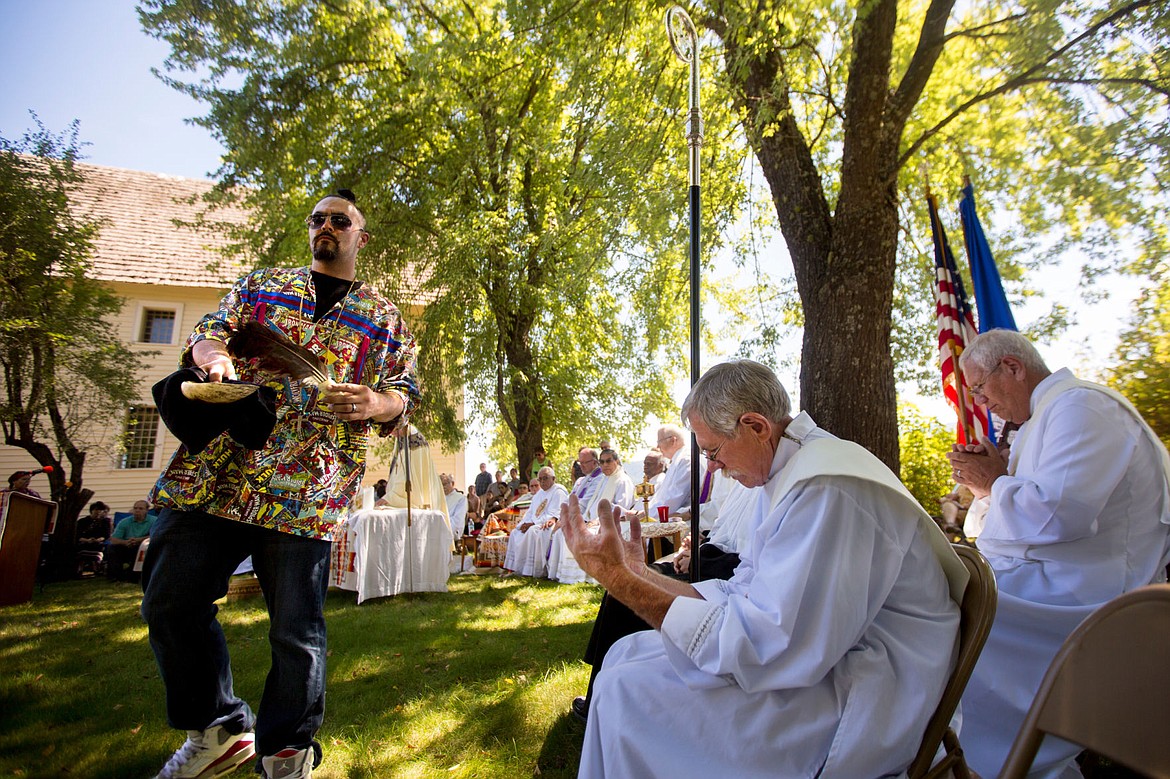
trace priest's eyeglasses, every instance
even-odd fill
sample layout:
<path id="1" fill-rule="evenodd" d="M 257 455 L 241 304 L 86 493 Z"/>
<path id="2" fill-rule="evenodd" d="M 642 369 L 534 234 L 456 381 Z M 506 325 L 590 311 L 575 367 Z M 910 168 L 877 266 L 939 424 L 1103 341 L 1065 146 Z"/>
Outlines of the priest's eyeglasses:
<path id="1" fill-rule="evenodd" d="M 736 420 L 736 431 L 722 442 L 715 448 L 711 450 L 704 449 L 700 449 L 701 454 L 709 461 L 719 461 L 718 458 L 719 454 L 726 444 L 735 437 L 740 421 Z"/>
<path id="2" fill-rule="evenodd" d="M 327 220 L 336 231 L 346 231 L 350 229 L 354 226 L 353 222 L 347 215 L 339 213 L 329 213 L 315 212 L 305 219 L 306 225 L 314 229 L 321 229 L 325 224 Z"/>
<path id="3" fill-rule="evenodd" d="M 980 395 L 986 397 L 983 391 L 986 384 L 990 378 L 1003 364 L 1002 360 L 985 376 L 983 381 L 977 384 L 968 386 L 968 390 L 972 396 Z"/>

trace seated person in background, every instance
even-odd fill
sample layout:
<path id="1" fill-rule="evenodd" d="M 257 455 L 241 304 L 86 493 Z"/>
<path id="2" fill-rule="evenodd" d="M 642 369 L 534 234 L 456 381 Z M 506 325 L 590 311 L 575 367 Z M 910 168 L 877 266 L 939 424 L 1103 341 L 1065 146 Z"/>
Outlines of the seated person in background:
<path id="1" fill-rule="evenodd" d="M 521 480 L 520 478 L 518 469 L 514 467 L 509 469 L 509 478 L 507 484 L 509 490 L 515 493 L 521 484 L 528 484 L 527 480 Z"/>
<path id="2" fill-rule="evenodd" d="M 141 544 L 149 535 L 155 521 L 154 515 L 147 514 L 151 506 L 144 499 L 134 502 L 131 512 L 131 516 L 123 518 L 115 528 L 111 536 L 106 560 L 107 576 L 110 581 L 139 581 L 139 575 L 133 571 L 136 555 Z"/>
<path id="3" fill-rule="evenodd" d="M 658 519 L 658 507 L 666 506 L 670 517 L 689 517 L 691 494 L 691 455 L 688 437 L 683 429 L 676 425 L 671 424 L 660 427 L 657 434 L 657 447 L 668 460 L 665 476 L 657 487 L 649 505 L 648 519 L 654 520 Z M 635 504 L 632 513 L 632 519 L 641 519 L 647 516 L 641 509 L 642 504 Z M 673 545 L 667 540 L 662 540 L 664 553 L 673 552 Z"/>
<path id="4" fill-rule="evenodd" d="M 745 487 L 719 471 L 716 475 L 712 499 L 703 508 L 716 514 L 710 538 L 699 547 L 701 580 L 714 579 L 730 579 L 739 561 L 739 551 L 746 547 L 751 526 L 750 520 L 756 513 L 755 503 L 763 493 L 762 489 Z M 571 711 L 580 721 L 585 721 L 595 680 L 608 650 L 618 639 L 635 632 L 653 629 L 623 604 L 608 595 L 603 596 L 584 657 L 592 667 L 586 696 L 574 698 Z M 663 574 L 684 581 L 690 581 L 691 538 L 689 534 L 682 542 L 682 547 L 673 560 L 657 563 L 651 566 Z"/>
<path id="5" fill-rule="evenodd" d="M 645 456 L 643 462 L 643 481 L 654 485 L 656 489 L 660 486 L 668 470 L 669 460 L 658 448 L 652 448 Z"/>
<path id="6" fill-rule="evenodd" d="M 463 536 L 466 524 L 468 509 L 468 500 L 462 493 L 456 490 L 453 476 L 442 472 L 440 479 L 445 496 L 446 506 L 454 542 L 459 543 Z"/>
<path id="7" fill-rule="evenodd" d="M 950 533 L 962 533 L 965 518 L 974 498 L 973 494 L 970 489 L 962 485 L 956 485 L 955 489 L 939 499 L 943 531 Z"/>
<path id="8" fill-rule="evenodd" d="M 108 541 L 113 531 L 113 526 L 108 505 L 101 501 L 96 501 L 90 504 L 88 516 L 79 519 L 76 530 L 78 563 L 88 562 L 100 564 L 103 560 Z"/>
<path id="9" fill-rule="evenodd" d="M 551 467 L 543 467 L 538 477 L 538 490 L 534 493 L 528 509 L 510 535 L 504 565 L 505 571 L 527 576 L 539 577 L 545 574 L 550 539 L 561 507 L 568 496 L 566 489 L 555 482 L 555 470 Z"/>
<path id="10" fill-rule="evenodd" d="M 1170 556 L 1170 513 L 1166 449 L 1130 403 L 1111 389 L 1075 378 L 1067 369 L 1051 372 L 1033 345 L 1016 331 L 991 330 L 974 338 L 959 360 L 975 399 L 1005 419 L 1022 424 L 1012 444 L 1007 463 L 989 446 L 957 446 L 949 456 L 956 481 L 990 503 L 977 544 L 995 571 L 1000 596 L 992 629 L 962 699 L 962 744 L 970 767 L 984 777 L 997 776 L 1050 662 L 1068 635 L 1094 610 L 1123 593 L 1165 579 L 1165 567 Z M 1080 747 L 1049 737 L 1042 744 L 1029 776 L 1080 776 L 1073 761 Z"/>
<path id="11" fill-rule="evenodd" d="M 517 515 L 509 510 L 513 505 L 522 499 L 527 498 L 529 493 L 527 483 L 521 482 L 514 493 L 510 496 L 505 507 L 491 515 L 485 524 L 484 534 L 489 535 L 500 532 L 510 533 Z"/>
<path id="12" fill-rule="evenodd" d="M 505 507 L 510 496 L 510 491 L 507 484 L 504 480 L 504 475 L 502 471 L 495 471 L 495 481 L 491 483 L 483 496 L 485 502 L 483 508 L 483 516 L 486 518 L 491 514 Z"/>
<path id="13" fill-rule="evenodd" d="M 379 479 L 374 485 L 374 494 L 375 500 L 381 499 L 385 496 L 387 489 L 387 479 Z"/>
<path id="14" fill-rule="evenodd" d="M 581 777 L 675 777 L 696 775 L 696 767 L 713 767 L 727 777 L 877 777 L 903 774 L 915 754 L 955 662 L 965 569 L 935 524 L 889 469 L 863 448 L 819 430 L 806 413 L 791 418 L 787 394 L 768 367 L 744 359 L 712 366 L 694 385 L 681 411 L 715 470 L 723 469 L 744 486 L 764 488 L 750 519 L 750 539 L 732 579 L 685 583 L 645 566 L 639 522 L 630 523 L 631 539 L 623 541 L 617 516 L 602 520 L 600 534 L 587 533 L 579 504 L 571 497 L 559 523 L 580 566 L 655 629 L 625 636 L 612 646 L 595 683 L 579 768 Z"/>
<path id="15" fill-rule="evenodd" d="M 471 525 L 469 533 L 473 534 L 477 534 L 481 531 L 482 527 L 481 499 L 477 493 L 474 484 L 469 484 L 466 495 L 468 519 Z"/>
<path id="16" fill-rule="evenodd" d="M 602 449 L 598 460 L 605 480 L 599 491 L 596 504 L 601 500 L 608 500 L 611 505 L 627 508 L 633 505 L 635 498 L 633 481 L 621 466 L 621 460 L 616 451 L 610 448 Z"/>
<path id="17" fill-rule="evenodd" d="M 598 518 L 597 511 L 602 499 L 616 501 L 612 504 L 627 509 L 634 499 L 633 483 L 621 468 L 615 452 L 611 449 L 604 450 L 602 457 L 609 461 L 602 465 L 595 450 L 586 447 L 579 450 L 578 462 L 586 475 L 577 480 L 572 491 L 573 495 L 577 496 L 582 514 L 594 529 Z M 548 559 L 547 574 L 548 578 L 564 582 L 583 581 L 584 573 L 572 559 L 561 533 L 554 529 Z M 618 499 L 629 502 L 616 503 Z"/>

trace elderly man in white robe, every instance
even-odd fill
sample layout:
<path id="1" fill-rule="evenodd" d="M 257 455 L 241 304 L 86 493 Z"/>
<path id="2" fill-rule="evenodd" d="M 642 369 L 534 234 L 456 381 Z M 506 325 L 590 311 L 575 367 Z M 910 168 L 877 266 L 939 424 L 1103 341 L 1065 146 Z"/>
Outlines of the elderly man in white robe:
<path id="1" fill-rule="evenodd" d="M 963 697 L 961 738 L 969 764 L 984 777 L 997 775 L 1046 669 L 1069 633 L 1098 607 L 1128 590 L 1165 580 L 1165 567 L 1170 557 L 1170 515 L 1166 449 L 1128 401 L 1107 387 L 1076 379 L 1066 368 L 1052 374 L 1031 342 L 1015 331 L 992 330 L 975 338 L 959 360 L 974 398 L 1002 419 L 1021 424 L 1006 463 L 990 444 L 958 447 L 949 456 L 957 483 L 969 487 L 977 499 L 967 515 L 986 509 L 978 545 L 996 572 L 999 600 L 993 628 Z M 1029 777 L 1081 776 L 1073 761 L 1080 748 L 1050 737 L 1044 741 Z"/>
<path id="2" fill-rule="evenodd" d="M 721 469 L 747 487 L 763 486 L 765 495 L 755 505 L 749 540 L 732 579 L 687 583 L 655 573 L 644 564 L 638 523 L 624 541 L 617 516 L 603 521 L 600 534 L 590 534 L 574 499 L 559 521 L 580 564 L 615 596 L 656 629 L 627 636 L 611 647 L 595 686 L 583 748 L 579 777 L 692 777 L 700 765 L 737 779 L 816 776 L 828 779 L 898 776 L 912 760 L 955 661 L 965 569 L 928 515 L 886 467 L 862 448 L 818 429 L 806 413 L 792 419 L 787 394 L 768 367 L 746 360 L 714 365 L 694 386 L 681 411 L 714 470 Z"/>
<path id="3" fill-rule="evenodd" d="M 607 448 L 602 450 L 599 457 L 600 467 L 604 480 L 583 509 L 588 522 L 596 524 L 597 518 L 597 510 L 603 501 L 627 510 L 635 500 L 635 490 L 633 482 L 621 467 L 620 457 L 615 450 Z M 556 532 L 554 527 L 549 558 L 549 577 L 563 583 L 577 583 L 586 580 L 586 576 L 569 553 L 561 534 Z"/>
<path id="4" fill-rule="evenodd" d="M 689 511 L 691 494 L 690 470 L 691 466 L 690 453 L 686 432 L 678 425 L 669 424 L 661 426 L 657 432 L 657 448 L 668 461 L 665 474 L 657 487 L 649 505 L 649 519 L 657 519 L 657 510 L 659 506 L 667 507 L 670 516 L 679 516 Z M 642 519 L 646 515 L 639 509 L 631 512 L 633 519 Z"/>
<path id="5" fill-rule="evenodd" d="M 467 497 L 456 489 L 453 476 L 442 472 L 440 479 L 445 498 L 453 539 L 456 544 L 460 543 L 465 530 L 468 511 Z"/>
<path id="6" fill-rule="evenodd" d="M 549 544 L 561 507 L 568 497 L 567 489 L 555 482 L 555 470 L 547 466 L 540 469 L 537 479 L 539 490 L 534 494 L 526 512 L 510 535 L 504 565 L 505 571 L 525 576 L 540 577 L 545 575 Z"/>

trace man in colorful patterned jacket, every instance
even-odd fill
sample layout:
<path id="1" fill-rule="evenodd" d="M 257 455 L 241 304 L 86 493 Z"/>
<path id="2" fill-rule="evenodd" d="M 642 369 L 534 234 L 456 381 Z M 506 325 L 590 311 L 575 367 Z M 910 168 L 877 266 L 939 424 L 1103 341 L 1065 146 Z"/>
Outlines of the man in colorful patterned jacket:
<path id="1" fill-rule="evenodd" d="M 238 281 L 215 311 L 198 322 L 182 356 L 182 365 L 201 368 L 212 382 L 237 378 L 270 386 L 276 391 L 276 423 L 263 448 L 247 449 L 225 432 L 197 453 L 182 444 L 159 479 L 151 499 L 163 508 L 152 534 L 143 577 L 143 612 L 166 690 L 168 722 L 189 735 L 158 777 L 217 777 L 259 753 L 265 777 L 309 777 L 322 755 L 315 737 L 323 718 L 326 671 L 326 628 L 323 614 L 332 533 L 361 481 L 369 434 L 388 435 L 404 424 L 420 398 L 415 372 L 415 343 L 395 306 L 355 277 L 356 256 L 369 239 L 364 218 L 347 189 L 319 201 L 306 221 L 313 260 L 310 268 L 257 270 Z M 213 602 L 226 593 L 231 572 L 250 554 L 269 610 L 272 663 L 257 715 L 234 693 L 227 648 Z M 225 345 L 248 320 L 261 323 L 324 359 L 334 383 L 318 387 L 290 379 L 273 380 L 252 362 L 233 359 Z"/>

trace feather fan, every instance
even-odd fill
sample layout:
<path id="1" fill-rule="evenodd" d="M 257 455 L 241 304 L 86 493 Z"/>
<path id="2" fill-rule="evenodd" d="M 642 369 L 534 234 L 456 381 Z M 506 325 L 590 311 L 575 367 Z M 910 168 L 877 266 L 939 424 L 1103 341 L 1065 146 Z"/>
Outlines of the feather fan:
<path id="1" fill-rule="evenodd" d="M 247 359 L 256 359 L 256 368 L 277 378 L 287 377 L 326 388 L 332 383 L 326 366 L 322 360 L 307 349 L 294 343 L 285 336 L 254 320 L 250 320 L 233 336 L 228 345 L 231 353 L 237 357 Z"/>

